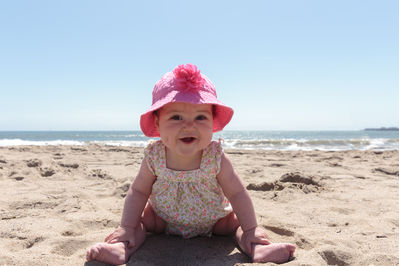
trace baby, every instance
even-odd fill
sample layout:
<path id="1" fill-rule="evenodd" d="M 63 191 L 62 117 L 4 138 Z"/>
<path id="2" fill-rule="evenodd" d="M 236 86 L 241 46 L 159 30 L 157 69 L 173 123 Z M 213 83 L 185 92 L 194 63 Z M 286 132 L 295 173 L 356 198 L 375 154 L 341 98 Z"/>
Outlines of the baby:
<path id="1" fill-rule="evenodd" d="M 152 95 L 153 99 L 151 108 L 141 116 L 140 125 L 144 134 L 149 137 L 161 137 L 158 141 L 150 143 L 145 149 L 140 169 L 129 190 L 126 197 L 120 226 L 106 238 L 104 243 L 97 243 L 87 251 L 87 261 L 95 260 L 113 264 L 123 264 L 144 243 L 147 232 L 180 235 L 186 239 L 197 236 L 226 235 L 235 234 L 237 242 L 243 252 L 250 256 L 253 262 L 271 262 L 280 263 L 288 261 L 293 255 L 296 246 L 286 243 L 271 243 L 263 229 L 258 226 L 252 201 L 240 178 L 234 170 L 230 161 L 224 153 L 220 142 L 212 141 L 213 132 L 221 131 L 229 122 L 233 115 L 233 110 L 218 100 L 214 86 L 208 78 L 199 71 L 194 64 L 181 65 L 165 75 L 155 85 Z"/>

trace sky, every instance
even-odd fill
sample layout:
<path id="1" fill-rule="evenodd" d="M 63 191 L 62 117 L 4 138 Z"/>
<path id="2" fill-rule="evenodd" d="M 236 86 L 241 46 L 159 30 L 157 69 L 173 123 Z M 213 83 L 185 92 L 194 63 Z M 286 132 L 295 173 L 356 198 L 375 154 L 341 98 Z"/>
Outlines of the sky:
<path id="1" fill-rule="evenodd" d="M 399 1 L 350 1 L 301 1 L 295 0 L 223 1 L 121 1 L 87 0 L 29 1 L 0 1 L 0 130 L 139 130 L 139 118 L 150 106 L 153 86 L 162 76 L 180 64 L 193 63 L 215 84 L 219 99 L 234 109 L 235 115 L 226 130 L 358 130 L 368 127 L 399 126 Z"/>

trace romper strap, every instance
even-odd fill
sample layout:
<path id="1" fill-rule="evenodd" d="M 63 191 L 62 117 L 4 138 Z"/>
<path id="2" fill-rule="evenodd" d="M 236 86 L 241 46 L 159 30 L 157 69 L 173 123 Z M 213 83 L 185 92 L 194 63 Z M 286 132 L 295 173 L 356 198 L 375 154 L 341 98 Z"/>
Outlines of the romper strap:
<path id="1" fill-rule="evenodd" d="M 155 174 L 156 176 L 155 162 L 158 158 L 156 157 L 160 156 L 157 154 L 157 145 L 159 145 L 158 141 L 151 141 L 144 150 L 144 159 L 146 162 L 148 167 L 154 176 Z"/>

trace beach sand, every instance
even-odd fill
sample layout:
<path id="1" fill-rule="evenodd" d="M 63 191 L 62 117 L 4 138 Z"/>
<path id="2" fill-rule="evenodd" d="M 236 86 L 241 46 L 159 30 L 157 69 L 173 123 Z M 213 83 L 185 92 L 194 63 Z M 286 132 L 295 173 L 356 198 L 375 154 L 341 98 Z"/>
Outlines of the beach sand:
<path id="1" fill-rule="evenodd" d="M 399 265 L 399 151 L 290 151 L 226 150 L 235 168 L 247 187 L 254 203 L 259 225 L 264 227 L 273 242 L 289 242 L 297 245 L 296 258 L 285 265 Z M 139 167 L 143 156 L 141 148 L 88 145 L 84 146 L 24 146 L 0 148 L 0 265 L 106 265 L 85 261 L 86 249 L 96 242 L 100 242 L 119 225 L 125 194 Z M 195 238 L 186 240 L 179 237 L 162 235 L 149 235 L 147 241 L 130 259 L 128 265 L 252 265 L 249 259 L 239 251 L 232 237 Z"/>

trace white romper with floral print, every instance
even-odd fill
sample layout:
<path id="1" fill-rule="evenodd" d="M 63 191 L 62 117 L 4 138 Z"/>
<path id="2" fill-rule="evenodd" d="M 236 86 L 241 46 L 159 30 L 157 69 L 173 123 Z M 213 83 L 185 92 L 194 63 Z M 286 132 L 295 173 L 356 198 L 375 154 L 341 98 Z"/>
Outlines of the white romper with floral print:
<path id="1" fill-rule="evenodd" d="M 161 140 L 159 140 L 148 145 L 145 149 L 145 159 L 150 169 L 157 178 L 152 187 L 152 193 L 149 200 L 151 205 L 158 216 L 167 222 L 166 233 L 180 235 L 186 238 L 197 236 L 211 235 L 213 226 L 219 219 L 224 217 L 232 211 L 231 205 L 225 197 L 217 181 L 216 176 L 219 172 L 222 152 L 222 148 L 220 142 L 212 141 L 204 150 L 202 156 L 201 164 L 199 169 L 186 171 L 179 171 L 168 169 L 166 165 L 165 147 Z"/>

